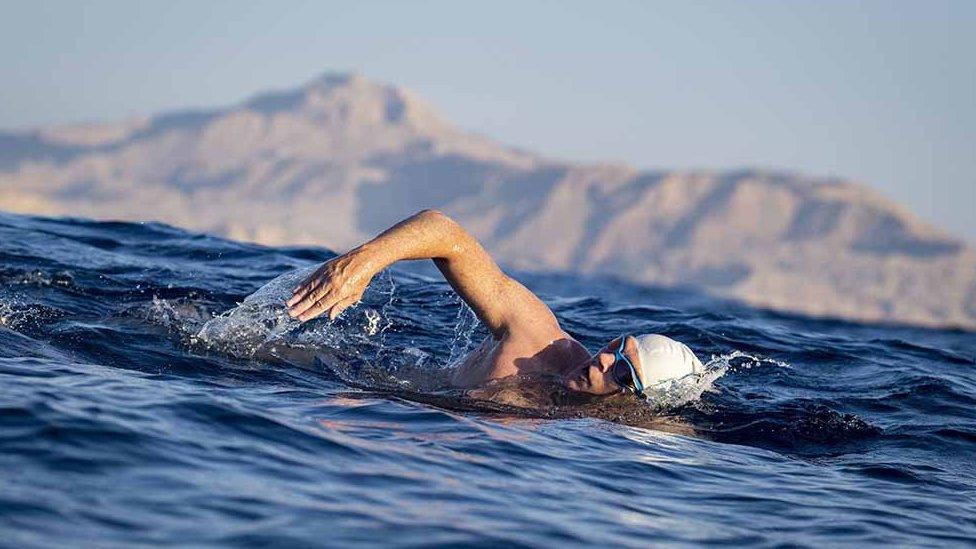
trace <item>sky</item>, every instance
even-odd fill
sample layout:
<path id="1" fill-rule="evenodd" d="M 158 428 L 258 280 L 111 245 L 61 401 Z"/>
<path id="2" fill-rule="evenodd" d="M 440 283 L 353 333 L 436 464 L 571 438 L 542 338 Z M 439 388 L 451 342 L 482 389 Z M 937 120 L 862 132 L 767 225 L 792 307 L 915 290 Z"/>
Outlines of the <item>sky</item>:
<path id="1" fill-rule="evenodd" d="M 936 226 L 974 242 L 976 235 L 976 1 L 674 1 L 605 1 L 379 2 L 99 1 L 0 1 L 0 129 L 13 130 L 84 121 L 105 121 L 178 109 L 233 105 L 260 91 L 295 87 L 326 71 L 352 71 L 414 90 L 457 126 L 551 157 L 586 162 L 621 162 L 648 169 L 726 169 L 747 167 L 781 169 L 817 176 L 836 176 L 870 185 Z"/>

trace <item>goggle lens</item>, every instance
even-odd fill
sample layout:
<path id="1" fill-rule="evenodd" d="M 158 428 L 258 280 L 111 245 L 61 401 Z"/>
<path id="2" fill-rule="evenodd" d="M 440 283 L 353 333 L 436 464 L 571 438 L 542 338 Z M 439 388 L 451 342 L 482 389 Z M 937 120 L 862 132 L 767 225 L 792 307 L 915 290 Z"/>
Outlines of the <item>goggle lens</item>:
<path id="1" fill-rule="evenodd" d="M 611 368 L 611 375 L 615 381 L 619 386 L 633 390 L 635 394 L 642 395 L 644 387 L 640 380 L 635 378 L 636 374 L 634 366 L 631 362 L 623 353 L 624 347 L 628 336 L 624 335 L 619 338 L 619 344 L 614 352 L 615 356 L 615 361 Z"/>
<path id="2" fill-rule="evenodd" d="M 616 360 L 613 366 L 612 374 L 616 383 L 622 387 L 626 388 L 635 389 L 635 385 L 630 368 L 624 360 Z"/>

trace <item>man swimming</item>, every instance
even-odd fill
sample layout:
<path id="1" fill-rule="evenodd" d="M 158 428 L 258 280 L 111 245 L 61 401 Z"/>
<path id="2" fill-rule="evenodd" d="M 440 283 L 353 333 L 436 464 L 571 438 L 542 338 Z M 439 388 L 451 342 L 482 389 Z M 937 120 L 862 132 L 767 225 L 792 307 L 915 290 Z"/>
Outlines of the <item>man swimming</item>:
<path id="1" fill-rule="evenodd" d="M 613 340 L 592 356 L 583 346 L 564 331 L 549 307 L 531 291 L 504 273 L 474 237 L 449 217 L 437 210 L 425 210 L 396 224 L 372 240 L 326 262 L 294 290 L 287 303 L 290 315 L 304 322 L 323 314 L 334 320 L 341 312 L 359 301 L 374 276 L 397 261 L 431 259 L 451 286 L 472 309 L 491 335 L 454 368 L 450 382 L 457 388 L 468 389 L 511 376 L 557 376 L 566 389 L 601 396 L 625 391 L 643 397 L 647 390 L 664 382 L 703 372 L 703 366 L 687 346 L 664 336 L 654 334 L 624 335 Z"/>

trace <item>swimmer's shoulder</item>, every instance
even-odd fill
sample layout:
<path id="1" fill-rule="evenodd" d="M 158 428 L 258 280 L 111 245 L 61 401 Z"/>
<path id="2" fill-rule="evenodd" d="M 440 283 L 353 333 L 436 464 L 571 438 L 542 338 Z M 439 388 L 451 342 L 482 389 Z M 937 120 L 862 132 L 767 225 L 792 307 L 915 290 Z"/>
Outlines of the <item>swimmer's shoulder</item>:
<path id="1" fill-rule="evenodd" d="M 489 381 L 516 375 L 533 375 L 540 374 L 559 375 L 590 356 L 582 345 L 562 330 L 547 333 L 520 333 L 508 334 L 500 340 L 488 337 L 455 367 L 451 377 L 452 384 L 457 387 L 466 388 L 477 386 Z"/>
<path id="2" fill-rule="evenodd" d="M 501 342 L 496 354 L 496 368 L 503 371 L 508 375 L 523 375 L 544 374 L 557 375 L 562 374 L 590 356 L 582 345 L 563 330 L 559 329 L 546 333 L 524 334 L 514 334 Z M 505 367 L 511 364 L 511 368 Z"/>
<path id="3" fill-rule="evenodd" d="M 552 355 L 550 366 L 553 374 L 563 374 L 590 358 L 590 353 L 582 344 L 566 332 L 561 330 L 560 336 L 551 343 Z"/>

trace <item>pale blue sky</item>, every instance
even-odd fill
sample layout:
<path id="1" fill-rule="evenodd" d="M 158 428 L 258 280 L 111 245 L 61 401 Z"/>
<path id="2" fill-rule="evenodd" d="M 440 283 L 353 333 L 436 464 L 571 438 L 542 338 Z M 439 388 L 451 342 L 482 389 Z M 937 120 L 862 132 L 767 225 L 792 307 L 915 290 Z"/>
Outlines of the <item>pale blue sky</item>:
<path id="1" fill-rule="evenodd" d="M 746 166 L 784 168 L 816 175 L 837 175 L 870 184 L 935 224 L 970 239 L 976 238 L 976 1 L 934 1 L 560 2 L 286 2 L 178 1 L 160 2 L 0 1 L 0 128 L 9 129 L 75 121 L 115 119 L 179 108 L 227 105 L 258 91 L 297 85 L 326 70 L 355 70 L 371 78 L 401 84 L 418 92 L 456 124 L 511 144 L 565 159 L 622 161 L 645 168 L 730 168 Z"/>

